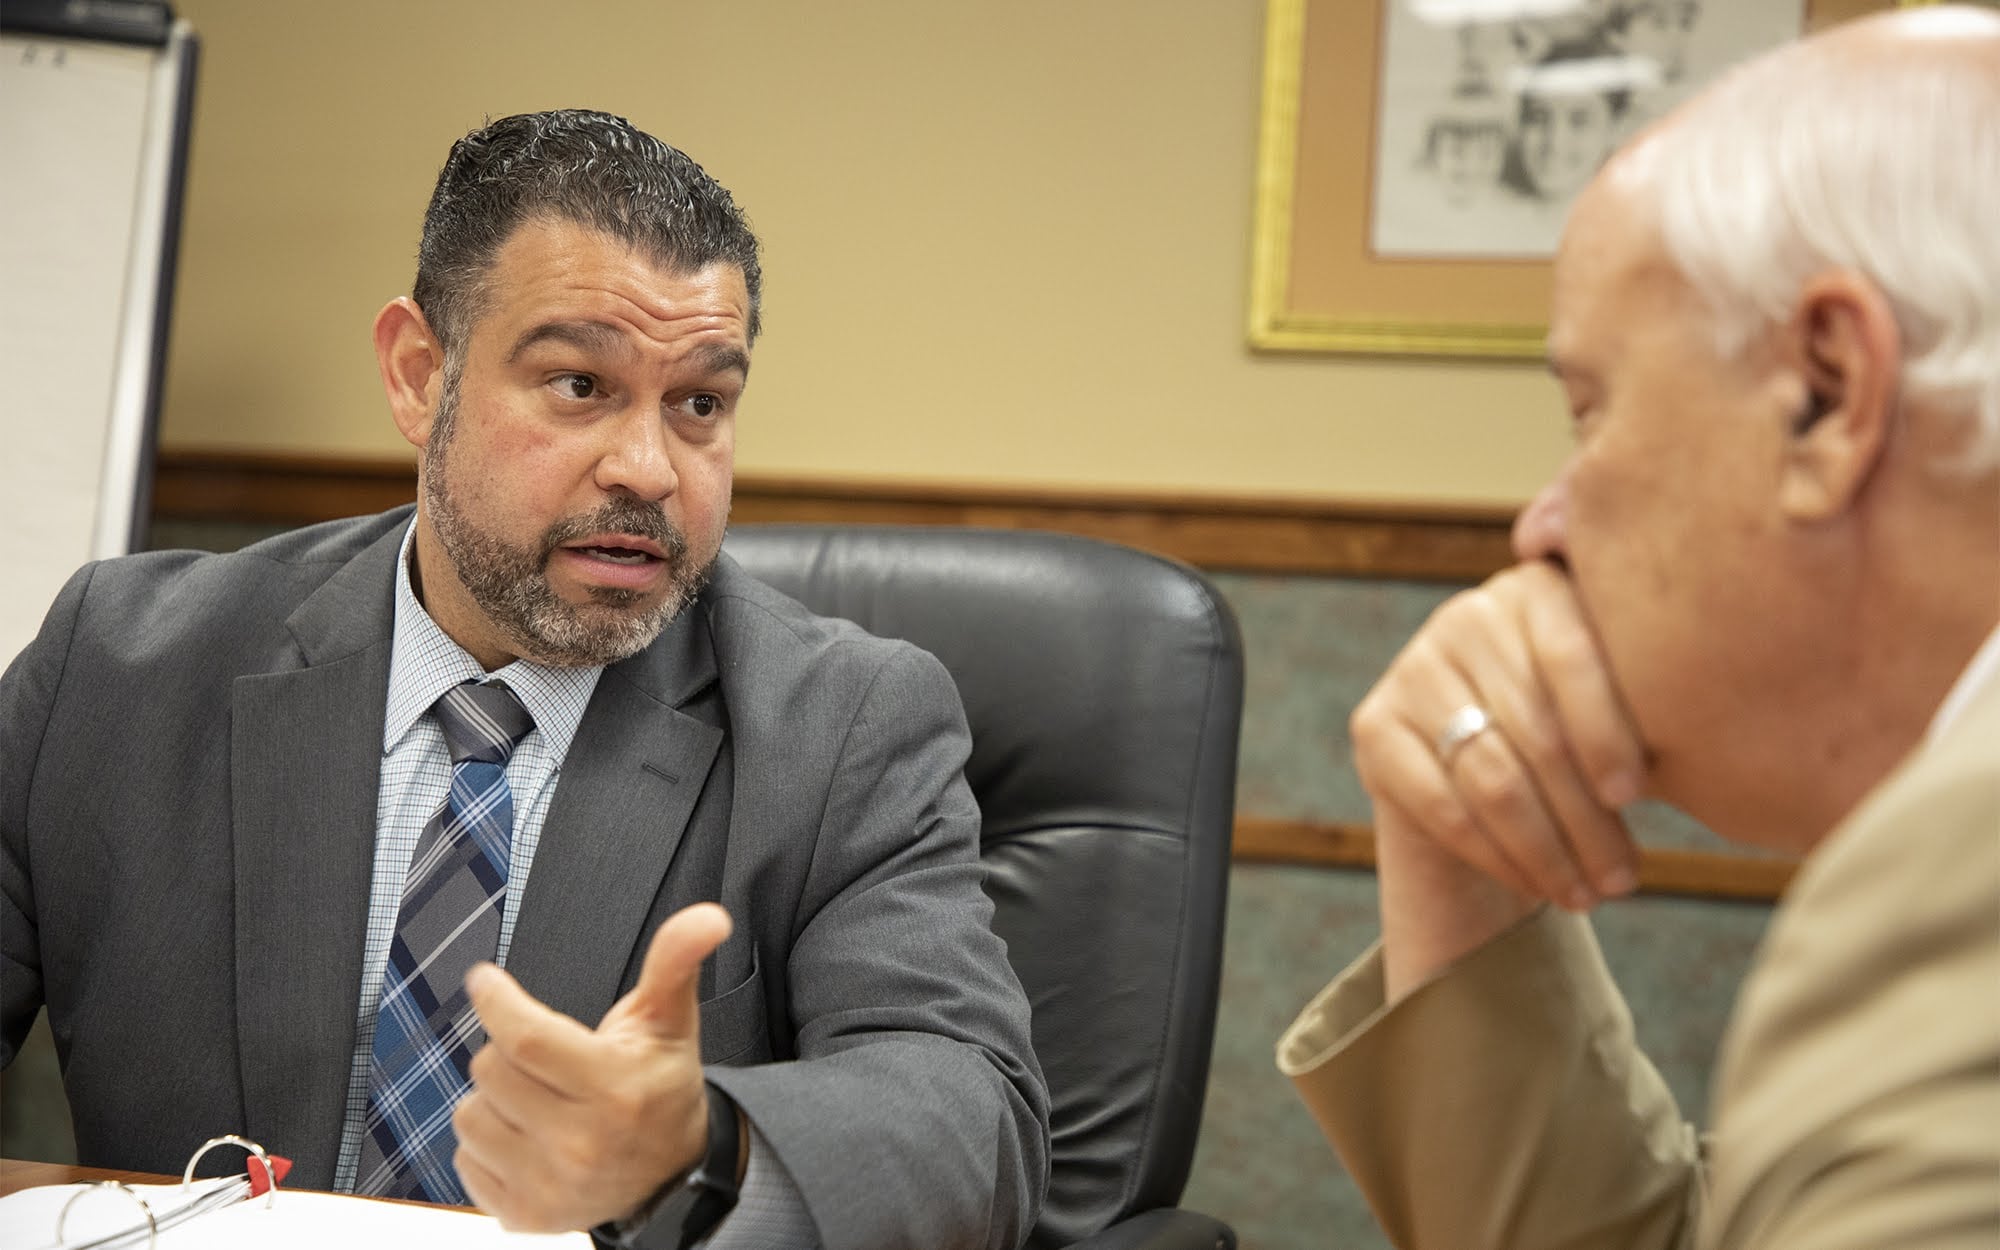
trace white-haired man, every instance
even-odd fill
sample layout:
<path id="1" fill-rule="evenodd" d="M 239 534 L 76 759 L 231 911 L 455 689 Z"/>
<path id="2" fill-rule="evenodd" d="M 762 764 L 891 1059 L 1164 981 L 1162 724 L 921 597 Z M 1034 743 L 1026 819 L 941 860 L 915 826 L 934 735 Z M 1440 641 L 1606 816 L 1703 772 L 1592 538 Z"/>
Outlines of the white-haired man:
<path id="1" fill-rule="evenodd" d="M 1376 807 L 1384 941 L 1308 1007 L 1277 1055 L 1400 1247 L 1992 1247 L 2000 1242 L 2000 14 L 1944 5 L 1874 17 L 1789 47 L 1741 68 L 1616 157 L 1578 201 L 1557 259 L 1549 357 L 1574 413 L 1577 449 L 1516 525 L 1519 566 L 1444 606 L 1354 714 L 1357 763 Z M 1644 791 L 1678 804 L 1730 837 L 1806 855 L 1742 996 L 1720 1059 L 1712 1137 L 1701 1145 L 1632 1041 L 1630 1021 L 1580 912 L 1633 888 L 1636 855 L 1616 809 Z"/>

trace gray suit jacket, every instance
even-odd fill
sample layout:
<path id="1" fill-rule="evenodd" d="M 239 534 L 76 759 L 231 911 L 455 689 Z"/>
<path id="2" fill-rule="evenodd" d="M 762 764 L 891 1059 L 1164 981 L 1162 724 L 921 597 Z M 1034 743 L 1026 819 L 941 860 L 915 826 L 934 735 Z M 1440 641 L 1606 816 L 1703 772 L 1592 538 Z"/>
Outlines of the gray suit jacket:
<path id="1" fill-rule="evenodd" d="M 808 613 L 722 558 L 709 588 L 646 652 L 605 670 L 566 760 L 520 909 L 509 970 L 543 1002 L 592 1025 L 635 980 L 648 938 L 668 913 L 698 900 L 719 900 L 738 927 L 702 973 L 702 1046 L 711 1079 L 736 1099 L 794 1177 L 827 1247 L 1014 1245 L 1033 1223 L 1047 1180 L 1047 1096 L 1029 1041 L 1029 1012 L 980 888 L 977 810 L 960 772 L 970 741 L 951 679 L 929 654 Z M 46 1003 L 85 1164 L 174 1173 L 205 1136 L 238 1130 L 297 1160 L 296 1184 L 326 1188 L 332 1181 L 356 1026 L 390 650 L 395 559 L 408 510 L 289 533 L 234 554 L 154 553 L 87 566 L 62 590 L 37 639 L 0 680 L 0 1056 L 6 1062 Z"/>

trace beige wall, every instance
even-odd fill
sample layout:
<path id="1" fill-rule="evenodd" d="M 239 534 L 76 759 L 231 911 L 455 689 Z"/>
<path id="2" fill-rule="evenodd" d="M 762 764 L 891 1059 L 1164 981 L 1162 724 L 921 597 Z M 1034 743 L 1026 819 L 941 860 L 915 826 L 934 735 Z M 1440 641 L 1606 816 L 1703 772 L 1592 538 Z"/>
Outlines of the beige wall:
<path id="1" fill-rule="evenodd" d="M 690 152 L 737 194 L 767 244 L 766 325 L 739 434 L 739 469 L 752 472 L 1423 501 L 1519 502 L 1561 457 L 1565 436 L 1553 387 L 1533 366 L 1258 357 L 1243 346 L 1263 11 L 1255 0 L 613 0 L 603 2 L 178 0 L 204 40 L 180 291 L 163 431 L 165 446 L 362 455 L 404 451 L 384 413 L 367 336 L 373 311 L 408 287 L 421 208 L 450 141 L 489 115 L 580 103 L 619 112 Z"/>

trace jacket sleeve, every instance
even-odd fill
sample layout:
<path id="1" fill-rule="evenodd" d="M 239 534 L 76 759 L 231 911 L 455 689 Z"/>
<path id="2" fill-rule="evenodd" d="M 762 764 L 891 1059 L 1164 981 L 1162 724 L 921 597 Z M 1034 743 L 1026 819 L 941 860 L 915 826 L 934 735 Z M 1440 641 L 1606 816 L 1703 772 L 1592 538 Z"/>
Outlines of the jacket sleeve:
<path id="1" fill-rule="evenodd" d="M 961 772 L 971 745 L 956 691 L 940 663 L 915 647 L 888 647 L 845 729 L 825 801 L 787 973 L 797 1058 L 794 1062 L 708 1069 L 708 1078 L 736 1099 L 797 1185 L 827 1248 L 1015 1246 L 1027 1235 L 1044 1199 L 1048 1166 L 1048 1095 L 1030 1043 L 1028 1003 L 991 923 L 993 907 L 982 889 L 978 810 Z"/>
<path id="2" fill-rule="evenodd" d="M 1279 1042 L 1277 1057 L 1392 1240 L 1402 1250 L 1476 1250 L 1501 1247 L 1624 1250 L 1676 1250 L 1693 1245 L 1702 1194 L 1697 1144 L 1661 1078 L 1635 1046 L 1628 1010 L 1610 978 L 1586 919 L 1544 909 L 1385 1010 L 1379 946 L 1366 954 L 1312 1001 Z"/>
<path id="3" fill-rule="evenodd" d="M 43 1004 L 44 986 L 38 931 L 38 913 L 30 865 L 30 803 L 39 750 L 64 675 L 70 640 L 95 566 L 90 564 L 71 577 L 55 600 L 36 639 L 10 665 L 0 680 L 0 1069 L 10 1065 Z"/>

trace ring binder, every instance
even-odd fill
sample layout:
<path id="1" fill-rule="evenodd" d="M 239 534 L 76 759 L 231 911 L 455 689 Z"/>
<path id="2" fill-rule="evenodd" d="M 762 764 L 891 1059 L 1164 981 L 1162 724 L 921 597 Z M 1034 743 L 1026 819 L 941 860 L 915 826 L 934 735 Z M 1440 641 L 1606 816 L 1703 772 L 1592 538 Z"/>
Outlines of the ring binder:
<path id="1" fill-rule="evenodd" d="M 450 1246 L 454 1250 L 591 1250 L 591 1238 L 586 1233 L 534 1234 L 509 1232 L 492 1216 L 469 1210 L 291 1188 L 279 1203 L 270 1191 L 291 1172 L 291 1161 L 234 1134 L 202 1143 L 180 1176 L 145 1177 L 127 1172 L 117 1182 L 80 1179 L 28 1185 L 0 1197 L 0 1246 L 10 1250 L 270 1250 L 352 1250 L 356 1247 Z M 198 1177 L 193 1173 L 213 1148 L 226 1144 L 247 1152 L 243 1171 L 234 1175 Z M 79 1196 L 108 1188 L 127 1193 L 140 1205 L 136 1214 L 110 1198 L 96 1202 Z"/>
<path id="2" fill-rule="evenodd" d="M 266 1208 L 274 1206 L 278 1180 L 283 1172 L 274 1173 L 272 1159 L 261 1145 L 235 1134 L 224 1134 L 208 1139 L 190 1158 L 183 1173 L 182 1192 L 186 1191 L 192 1181 L 194 1170 L 203 1156 L 217 1145 L 236 1145 L 247 1150 L 252 1158 L 246 1162 L 246 1174 L 251 1185 L 250 1196 L 256 1196 L 260 1191 L 266 1194 Z M 262 1179 L 256 1167 L 250 1164 L 259 1164 L 262 1168 Z"/>
<path id="3" fill-rule="evenodd" d="M 232 1133 L 205 1141 L 188 1160 L 178 1193 L 186 1196 L 195 1184 L 194 1170 L 206 1154 L 216 1146 L 233 1145 L 249 1152 L 244 1176 L 215 1178 L 218 1182 L 172 1208 L 157 1213 L 145 1197 L 121 1181 L 101 1181 L 90 1184 L 69 1197 L 60 1210 L 55 1225 L 56 1250 L 125 1250 L 129 1247 L 157 1248 L 161 1233 L 216 1210 L 262 1194 L 267 1208 L 275 1203 L 277 1184 L 290 1169 L 290 1160 L 269 1154 L 260 1144 Z M 76 1243 L 63 1240 L 69 1213 L 85 1195 L 107 1187 L 123 1192 L 139 1205 L 146 1222 Z"/>
<path id="4" fill-rule="evenodd" d="M 144 1198 L 123 1182 L 114 1180 L 93 1182 L 71 1196 L 64 1204 L 58 1215 L 55 1227 L 55 1235 L 59 1245 L 63 1242 L 64 1230 L 70 1211 L 85 1196 L 99 1190 L 113 1189 L 124 1193 L 140 1206 L 146 1221 L 148 1250 L 156 1246 L 158 1235 L 158 1224 L 149 1204 Z M 106 1241 L 84 1243 L 85 1247 L 109 1245 Z"/>

